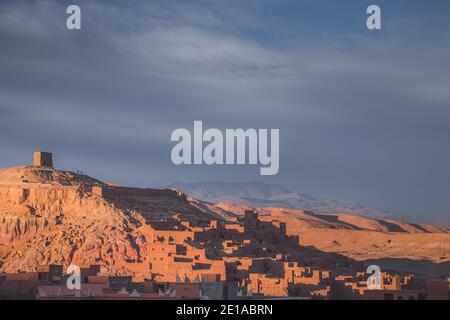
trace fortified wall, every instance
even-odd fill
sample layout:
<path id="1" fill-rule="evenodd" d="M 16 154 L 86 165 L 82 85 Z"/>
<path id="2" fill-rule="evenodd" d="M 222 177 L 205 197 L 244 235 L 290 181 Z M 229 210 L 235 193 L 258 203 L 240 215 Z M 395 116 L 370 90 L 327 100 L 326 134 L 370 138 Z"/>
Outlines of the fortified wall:
<path id="1" fill-rule="evenodd" d="M 171 189 L 163 189 L 141 188 L 120 187 L 112 186 L 92 186 L 92 193 L 103 198 L 111 200 L 124 198 L 149 197 L 164 197 L 169 198 L 186 200 L 186 195 L 180 191 Z"/>

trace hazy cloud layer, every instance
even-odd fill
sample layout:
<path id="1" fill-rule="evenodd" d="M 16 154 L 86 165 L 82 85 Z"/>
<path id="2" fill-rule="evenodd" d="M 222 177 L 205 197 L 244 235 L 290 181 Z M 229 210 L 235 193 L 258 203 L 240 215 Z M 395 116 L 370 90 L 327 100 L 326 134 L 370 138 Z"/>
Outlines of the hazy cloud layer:
<path id="1" fill-rule="evenodd" d="M 419 1 L 380 1 L 383 11 L 383 31 L 373 33 L 365 29 L 365 9 L 370 3 L 365 1 L 210 1 L 77 1 L 82 7 L 82 31 L 65 30 L 65 7 L 70 2 L 54 1 L 5 1 L 0 4 L 0 167 L 27 162 L 33 150 L 39 148 L 54 151 L 58 167 L 84 171 L 95 176 L 125 184 L 146 186 L 163 185 L 176 180 L 188 181 L 211 180 L 239 181 L 258 180 L 281 183 L 292 189 L 335 198 L 357 200 L 369 206 L 423 216 L 448 217 L 450 212 L 450 148 L 450 26 L 448 1 L 435 1 L 432 6 Z M 173 166 L 170 160 L 170 132 L 179 127 L 191 128 L 194 120 L 203 120 L 205 126 L 223 128 L 281 128 L 281 156 L 280 173 L 273 177 L 260 177 L 258 166 L 238 167 Z"/>

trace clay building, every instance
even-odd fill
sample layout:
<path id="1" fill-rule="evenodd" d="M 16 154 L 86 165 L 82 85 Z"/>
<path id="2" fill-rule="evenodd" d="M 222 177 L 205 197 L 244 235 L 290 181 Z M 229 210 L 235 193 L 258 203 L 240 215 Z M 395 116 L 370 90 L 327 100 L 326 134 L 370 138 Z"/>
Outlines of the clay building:
<path id="1" fill-rule="evenodd" d="M 39 151 L 35 151 L 33 154 L 33 164 L 34 166 L 45 167 L 53 168 L 53 162 L 52 153 L 48 152 Z"/>

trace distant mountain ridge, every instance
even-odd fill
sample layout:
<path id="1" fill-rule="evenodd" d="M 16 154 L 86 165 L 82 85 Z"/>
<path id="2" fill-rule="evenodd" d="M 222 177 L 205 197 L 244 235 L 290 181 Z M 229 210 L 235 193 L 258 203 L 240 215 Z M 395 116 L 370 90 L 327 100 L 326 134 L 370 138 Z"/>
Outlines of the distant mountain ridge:
<path id="1" fill-rule="evenodd" d="M 268 184 L 256 181 L 237 183 L 232 183 L 217 181 L 210 181 L 208 182 L 196 182 L 192 183 L 176 182 L 168 186 L 170 188 L 177 188 L 183 190 L 186 194 L 198 199 L 216 204 L 220 203 L 242 205 L 257 208 L 263 208 L 272 207 L 312 211 L 318 214 L 339 214 L 344 213 L 357 215 L 375 219 L 392 219 L 410 223 L 437 225 L 443 227 L 450 228 L 450 220 L 447 218 L 419 217 L 390 212 L 368 207 L 356 201 L 348 200 L 347 201 L 326 199 L 314 196 L 307 193 L 294 192 L 278 184 Z"/>
<path id="2" fill-rule="evenodd" d="M 182 189 L 187 194 L 195 198 L 214 203 L 230 203 L 255 207 L 278 207 L 302 210 L 309 210 L 318 213 L 347 213 L 361 215 L 374 218 L 391 218 L 393 214 L 383 211 L 366 207 L 355 201 L 342 201 L 318 198 L 309 194 L 294 192 L 278 184 L 267 184 L 260 182 L 254 181 L 242 183 L 229 183 L 218 181 L 212 181 L 208 182 L 197 182 L 193 183 L 175 182 L 167 187 Z"/>
<path id="3" fill-rule="evenodd" d="M 149 276 L 147 267 L 154 257 L 148 245 L 154 238 L 154 230 L 171 231 L 177 232 L 186 228 L 198 228 L 208 230 L 212 220 L 235 222 L 249 209 L 254 209 L 261 221 L 270 222 L 276 221 L 285 223 L 287 234 L 299 236 L 300 246 L 317 248 L 321 252 L 316 258 L 322 257 L 323 253 L 336 253 L 358 261 L 389 259 L 397 259 L 397 270 L 405 271 L 405 260 L 416 260 L 427 264 L 417 267 L 421 273 L 434 272 L 438 276 L 450 267 L 450 259 L 446 244 L 450 242 L 450 230 L 438 226 L 411 224 L 383 218 L 369 218 L 346 213 L 322 214 L 317 207 L 336 208 L 336 204 L 361 210 L 366 209 L 352 202 L 336 202 L 317 199 L 312 196 L 293 192 L 279 185 L 268 185 L 256 182 L 231 184 L 216 182 L 208 184 L 200 183 L 191 185 L 178 183 L 171 186 L 187 190 L 190 194 L 213 201 L 224 199 L 236 202 L 252 203 L 252 206 L 224 203 L 215 204 L 177 193 L 174 198 L 139 192 L 139 188 L 129 188 L 120 197 L 110 197 L 92 191 L 95 186 L 109 188 L 107 184 L 95 178 L 66 171 L 45 167 L 24 165 L 0 170 L 0 272 L 16 273 L 20 271 L 35 272 L 36 266 L 44 264 L 76 264 L 80 265 L 99 264 L 107 274 L 120 275 Z M 274 204 L 310 207 L 316 211 L 268 207 Z M 215 245 L 211 247 L 207 241 L 199 246 L 212 251 L 218 249 Z M 418 262 L 414 262 L 411 266 L 415 268 Z M 261 203 L 268 205 L 261 209 Z"/>

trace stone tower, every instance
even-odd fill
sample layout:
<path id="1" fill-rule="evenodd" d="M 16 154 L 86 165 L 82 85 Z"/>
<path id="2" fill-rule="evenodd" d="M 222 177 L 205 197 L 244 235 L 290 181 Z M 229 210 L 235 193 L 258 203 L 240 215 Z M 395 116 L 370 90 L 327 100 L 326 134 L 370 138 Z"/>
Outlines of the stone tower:
<path id="1" fill-rule="evenodd" d="M 39 151 L 35 151 L 33 154 L 33 165 L 43 167 L 48 167 L 53 168 L 53 166 L 52 153 Z"/>

